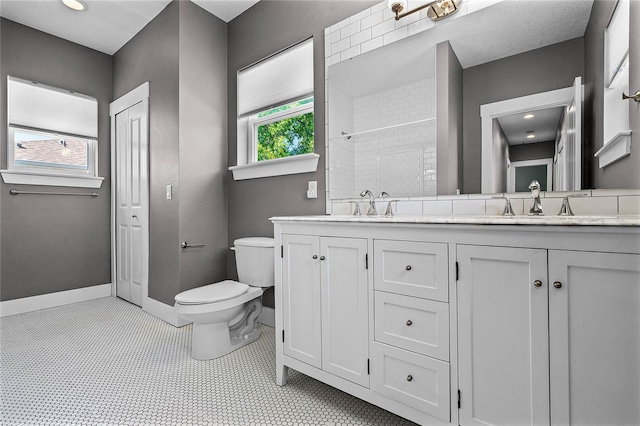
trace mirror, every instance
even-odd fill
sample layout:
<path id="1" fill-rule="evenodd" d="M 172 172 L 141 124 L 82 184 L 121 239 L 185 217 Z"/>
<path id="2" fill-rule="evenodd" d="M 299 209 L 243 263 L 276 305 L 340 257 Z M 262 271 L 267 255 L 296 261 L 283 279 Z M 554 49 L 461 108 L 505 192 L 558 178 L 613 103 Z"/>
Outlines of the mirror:
<path id="1" fill-rule="evenodd" d="M 426 22 L 430 29 L 330 66 L 327 73 L 329 190 L 331 199 L 356 198 L 361 190 L 385 191 L 393 196 L 420 196 L 454 194 L 456 189 L 434 192 L 435 183 L 445 170 L 427 159 L 438 156 L 433 140 L 439 118 L 435 115 L 437 94 L 432 92 L 415 108 L 431 113 L 413 116 L 410 107 L 376 114 L 357 110 L 356 105 L 365 104 L 363 97 L 386 96 L 403 85 L 409 87 L 419 81 L 424 81 L 437 91 L 432 73 L 437 65 L 431 62 L 436 44 L 448 41 L 462 68 L 461 122 L 456 123 L 462 135 L 460 150 L 458 187 L 465 193 L 506 192 L 508 187 L 484 186 L 486 174 L 508 174 L 506 167 L 518 161 L 538 160 L 534 156 L 544 156 L 555 169 L 562 152 L 558 152 L 558 141 L 550 144 L 551 139 L 537 137 L 542 145 L 525 154 L 522 148 L 514 147 L 516 160 L 497 161 L 484 149 L 481 106 L 543 93 L 573 88 L 575 79 L 585 74 L 584 35 L 594 1 L 572 0 L 559 2 L 503 0 L 460 16 L 434 23 Z M 554 105 L 555 112 L 549 128 L 532 128 L 534 134 L 550 133 L 554 135 L 564 132 L 561 117 L 566 117 L 571 105 Z M 577 160 L 567 165 L 563 175 L 579 176 L 590 172 L 581 168 L 592 164 L 581 160 L 582 139 L 576 139 L 572 156 Z M 410 146 L 407 134 L 419 134 L 420 142 Z M 375 127 L 362 127 L 365 117 L 377 123 Z M 405 107 L 411 104 L 411 99 L 399 98 L 398 103 Z M 580 182 L 573 182 L 571 189 L 580 189 Z M 563 189 L 570 188 L 551 184 L 552 188 Z M 547 115 L 537 107 L 538 116 Z M 550 145 L 554 149 L 550 158 Z"/>

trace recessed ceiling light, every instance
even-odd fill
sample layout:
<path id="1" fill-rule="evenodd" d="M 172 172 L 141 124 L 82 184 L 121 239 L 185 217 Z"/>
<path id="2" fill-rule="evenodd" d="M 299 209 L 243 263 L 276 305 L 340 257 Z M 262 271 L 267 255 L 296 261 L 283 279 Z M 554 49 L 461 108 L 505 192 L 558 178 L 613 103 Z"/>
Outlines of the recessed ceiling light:
<path id="1" fill-rule="evenodd" d="M 528 113 L 530 114 L 526 114 L 524 117 L 524 119 L 530 119 L 534 117 L 534 114 Z"/>
<path id="2" fill-rule="evenodd" d="M 83 11 L 87 9 L 87 5 L 81 0 L 62 0 L 63 4 L 69 8 L 75 11 Z"/>
<path id="3" fill-rule="evenodd" d="M 527 135 L 527 139 L 531 139 L 535 138 L 535 135 L 533 134 L 529 134 L 531 135 Z"/>

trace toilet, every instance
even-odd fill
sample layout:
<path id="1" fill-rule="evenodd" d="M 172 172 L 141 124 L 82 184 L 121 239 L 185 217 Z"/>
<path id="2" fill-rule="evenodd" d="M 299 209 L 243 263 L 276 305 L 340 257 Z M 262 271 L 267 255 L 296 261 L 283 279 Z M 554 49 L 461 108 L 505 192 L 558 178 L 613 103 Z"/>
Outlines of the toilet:
<path id="1" fill-rule="evenodd" d="M 236 239 L 232 248 L 235 253 L 239 281 L 227 280 L 191 289 L 176 295 L 174 308 L 179 316 L 193 323 L 191 355 L 193 359 L 206 360 L 221 357 L 260 338 L 260 330 L 255 326 L 262 309 L 261 297 L 265 288 L 274 286 L 274 238 L 258 237 Z"/>

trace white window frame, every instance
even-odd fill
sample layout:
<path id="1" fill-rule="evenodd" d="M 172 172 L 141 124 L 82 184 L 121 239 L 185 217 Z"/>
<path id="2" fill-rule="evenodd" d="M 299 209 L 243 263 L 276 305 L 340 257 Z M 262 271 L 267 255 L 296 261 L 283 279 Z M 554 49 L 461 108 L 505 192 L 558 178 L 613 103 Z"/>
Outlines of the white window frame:
<path id="1" fill-rule="evenodd" d="M 104 178 L 98 176 L 98 151 L 97 128 L 97 99 L 88 96 L 76 94 L 70 91 L 45 85 L 40 83 L 35 83 L 9 76 L 7 80 L 30 85 L 57 92 L 70 94 L 90 99 L 96 101 L 95 122 L 91 119 L 95 126 L 95 135 L 82 135 L 65 132 L 60 129 L 31 127 L 11 122 L 11 106 L 8 93 L 7 112 L 8 116 L 7 131 L 7 170 L 0 170 L 4 184 L 17 184 L 55 186 L 93 188 L 100 188 Z M 87 141 L 87 170 L 76 170 L 63 167 L 46 167 L 16 165 L 15 158 L 15 131 L 23 130 L 32 133 L 37 133 L 59 137 L 80 138 Z"/>
<path id="2" fill-rule="evenodd" d="M 237 165 L 229 167 L 233 174 L 234 180 L 240 180 L 301 173 L 313 172 L 317 170 L 319 155 L 315 153 L 301 154 L 269 160 L 257 161 L 257 127 L 284 118 L 314 111 L 314 102 L 258 119 L 258 114 L 280 106 L 287 105 L 314 96 L 313 55 L 313 40 L 312 38 L 293 45 L 238 71 L 238 109 L 237 132 Z M 283 74 L 282 70 L 292 70 L 295 72 Z"/>
<path id="3" fill-rule="evenodd" d="M 262 113 L 278 107 L 270 108 L 254 115 L 250 116 L 247 123 L 248 127 L 247 131 L 248 137 L 248 163 L 258 163 L 258 128 L 261 126 L 270 124 L 288 118 L 300 116 L 314 111 L 313 101 L 302 105 L 263 117 L 259 117 L 260 113 Z M 282 106 L 312 98 L 312 95 L 283 105 Z M 269 160 L 263 160 L 262 162 L 267 161 L 271 161 Z M 287 159 L 291 157 L 283 157 Z"/>

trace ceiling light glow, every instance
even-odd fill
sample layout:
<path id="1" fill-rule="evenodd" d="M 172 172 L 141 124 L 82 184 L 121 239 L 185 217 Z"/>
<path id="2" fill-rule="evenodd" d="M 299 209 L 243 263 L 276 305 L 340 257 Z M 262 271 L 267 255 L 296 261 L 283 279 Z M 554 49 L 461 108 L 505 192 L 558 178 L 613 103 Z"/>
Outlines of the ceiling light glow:
<path id="1" fill-rule="evenodd" d="M 62 0 L 63 4 L 69 8 L 75 11 L 82 11 L 86 10 L 87 7 L 85 3 L 79 0 Z"/>
<path id="2" fill-rule="evenodd" d="M 535 115 L 530 113 L 528 115 L 527 113 L 524 117 L 524 119 L 530 119 L 534 117 Z"/>

